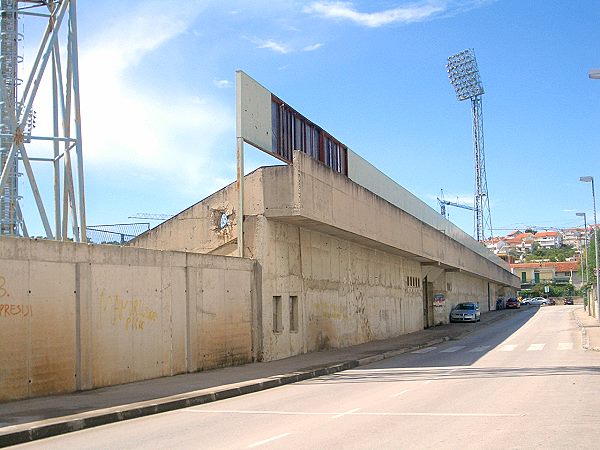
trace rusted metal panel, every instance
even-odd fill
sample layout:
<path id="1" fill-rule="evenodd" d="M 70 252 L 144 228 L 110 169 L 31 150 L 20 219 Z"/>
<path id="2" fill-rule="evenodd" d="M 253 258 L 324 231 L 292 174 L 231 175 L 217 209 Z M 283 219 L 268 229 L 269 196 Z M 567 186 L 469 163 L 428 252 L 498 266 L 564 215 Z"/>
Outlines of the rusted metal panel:
<path id="1" fill-rule="evenodd" d="M 291 164 L 293 151 L 298 150 L 322 162 L 336 172 L 347 175 L 347 160 L 348 150 L 346 146 L 274 95 L 272 95 L 272 117 L 273 137 L 271 154 L 281 160 Z"/>

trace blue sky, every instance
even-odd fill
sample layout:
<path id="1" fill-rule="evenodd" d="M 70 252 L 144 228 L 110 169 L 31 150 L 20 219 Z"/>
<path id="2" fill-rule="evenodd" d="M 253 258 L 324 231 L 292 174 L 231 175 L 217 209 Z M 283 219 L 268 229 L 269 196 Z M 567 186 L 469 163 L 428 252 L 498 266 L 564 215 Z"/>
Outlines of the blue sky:
<path id="1" fill-rule="evenodd" d="M 587 78 L 587 70 L 600 66 L 600 1 L 518 0 L 333 1 L 253 0 L 209 1 L 107 0 L 100 2 L 78 1 L 83 133 L 88 224 L 125 223 L 136 212 L 175 214 L 236 179 L 234 70 L 241 69 L 438 211 L 436 197 L 443 188 L 447 200 L 473 201 L 474 175 L 469 102 L 458 102 L 446 75 L 446 57 L 465 49 L 474 47 L 484 87 L 483 108 L 487 176 L 493 226 L 502 234 L 510 228 L 529 226 L 564 227 L 581 225 L 575 211 L 585 211 L 592 222 L 591 186 L 578 181 L 581 175 L 591 175 L 600 181 L 600 81 Z M 472 235 L 472 212 L 449 207 L 450 220 Z M 245 157 L 247 170 L 276 161 L 249 147 Z M 40 39 L 25 25 L 25 49 L 35 47 Z M 25 214 L 34 204 L 24 186 Z M 36 105 L 39 123 L 44 120 L 44 106 Z"/>

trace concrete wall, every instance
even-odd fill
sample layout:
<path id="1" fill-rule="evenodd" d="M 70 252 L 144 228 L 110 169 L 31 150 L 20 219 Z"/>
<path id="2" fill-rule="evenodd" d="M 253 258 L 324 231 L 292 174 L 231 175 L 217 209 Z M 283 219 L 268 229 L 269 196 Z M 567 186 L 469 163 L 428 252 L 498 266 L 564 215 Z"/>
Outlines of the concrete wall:
<path id="1" fill-rule="evenodd" d="M 384 339 L 423 329 L 422 293 L 420 289 L 406 286 L 406 274 L 421 278 L 421 267 L 418 262 L 370 248 L 330 235 L 291 224 L 274 221 L 259 216 L 254 222 L 256 239 L 269 245 L 255 246 L 263 272 L 262 290 L 263 308 L 263 359 L 270 360 L 301 353 L 349 346 L 380 339 Z M 275 295 L 282 298 L 282 328 L 274 331 L 273 307 Z M 294 295 L 298 300 L 298 330 L 291 330 L 291 299 Z"/>
<path id="2" fill-rule="evenodd" d="M 352 238 L 394 251 L 400 251 L 423 262 L 433 262 L 502 284 L 516 288 L 520 286 L 518 278 L 511 274 L 508 264 L 494 255 L 481 244 L 478 253 L 447 235 L 445 229 L 438 229 L 414 216 L 345 177 L 335 173 L 306 155 L 294 151 L 294 201 L 294 217 L 310 220 L 331 228 L 334 233 L 351 233 Z M 270 217 L 277 217 L 273 214 L 265 213 Z"/>
<path id="3" fill-rule="evenodd" d="M 88 389 L 221 366 L 250 362 L 258 348 L 257 319 L 251 314 L 256 307 L 256 281 L 253 260 L 119 247 L 107 245 L 93 245 L 13 238 L 0 238 L 0 380 L 0 401 Z"/>
<path id="4" fill-rule="evenodd" d="M 498 265 L 503 265 L 508 268 L 503 260 L 489 251 L 472 237 L 466 233 L 424 202 L 394 181 L 367 161 L 351 150 L 348 153 L 348 177 L 353 181 L 382 198 L 388 201 L 435 230 L 443 230 L 444 234 L 474 252 Z"/>
<path id="5" fill-rule="evenodd" d="M 448 322 L 449 310 L 460 301 L 479 301 L 483 312 L 494 308 L 496 295 L 501 286 L 513 289 L 519 286 L 519 280 L 509 272 L 508 266 L 481 246 L 482 255 L 370 191 L 301 153 L 294 152 L 294 166 L 263 167 L 245 177 L 244 256 L 257 260 L 262 286 L 259 317 L 262 325 L 262 359 L 270 360 L 322 349 L 348 346 L 420 330 L 425 326 Z M 235 210 L 238 201 L 236 185 L 232 184 L 133 241 L 132 246 L 174 250 L 192 249 L 207 252 L 235 253 L 239 215 Z M 213 226 L 214 211 L 233 210 L 236 217 L 225 241 L 223 233 Z M 430 311 L 428 323 L 424 322 L 424 284 L 426 276 L 431 298 L 443 296 Z M 291 307 L 294 297 L 298 303 L 298 330 L 291 330 Z M 281 328 L 274 329 L 274 302 L 280 302 Z"/>

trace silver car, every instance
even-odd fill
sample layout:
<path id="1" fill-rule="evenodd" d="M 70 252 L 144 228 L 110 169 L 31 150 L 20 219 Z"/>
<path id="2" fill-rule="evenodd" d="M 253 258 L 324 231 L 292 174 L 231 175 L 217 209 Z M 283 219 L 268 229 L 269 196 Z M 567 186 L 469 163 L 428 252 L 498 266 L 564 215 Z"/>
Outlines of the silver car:
<path id="1" fill-rule="evenodd" d="M 466 321 L 471 322 L 475 322 L 480 321 L 480 308 L 478 303 L 474 302 L 466 302 L 457 304 L 452 310 L 450 314 L 450 322 L 462 322 Z"/>
<path id="2" fill-rule="evenodd" d="M 548 304 L 548 300 L 542 297 L 534 297 L 536 298 L 531 299 L 529 303 L 530 305 L 539 306 L 546 305 Z"/>

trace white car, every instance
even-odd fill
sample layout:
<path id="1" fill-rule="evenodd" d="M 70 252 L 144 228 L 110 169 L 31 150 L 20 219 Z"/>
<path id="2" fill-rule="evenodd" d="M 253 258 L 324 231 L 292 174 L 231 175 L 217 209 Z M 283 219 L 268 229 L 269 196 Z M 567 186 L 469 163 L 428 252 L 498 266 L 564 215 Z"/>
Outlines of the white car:
<path id="1" fill-rule="evenodd" d="M 536 298 L 531 299 L 529 303 L 530 305 L 539 306 L 546 305 L 548 304 L 548 300 L 542 297 L 534 297 Z"/>

